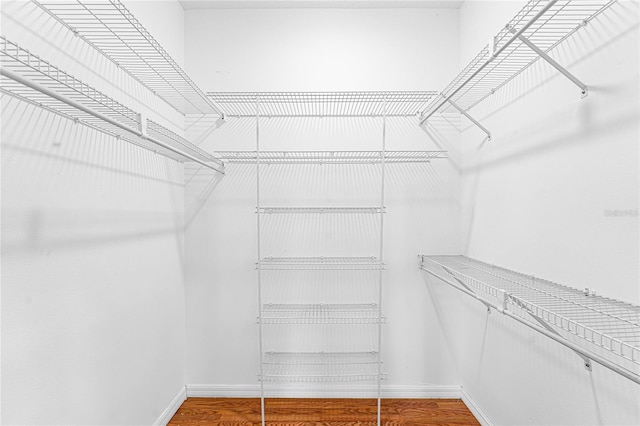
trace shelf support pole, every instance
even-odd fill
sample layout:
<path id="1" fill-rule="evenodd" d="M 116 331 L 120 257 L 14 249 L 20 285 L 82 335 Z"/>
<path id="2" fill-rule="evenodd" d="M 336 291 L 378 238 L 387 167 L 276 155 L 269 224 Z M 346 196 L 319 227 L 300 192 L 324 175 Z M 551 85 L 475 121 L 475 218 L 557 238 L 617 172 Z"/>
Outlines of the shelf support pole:
<path id="1" fill-rule="evenodd" d="M 582 82 L 565 68 L 548 55 L 526 37 L 521 34 L 517 36 L 521 42 L 527 46 L 548 63 L 572 82 L 581 89 L 581 97 L 583 98 L 588 95 L 588 89 L 587 85 Z M 515 27 L 510 29 L 511 33 L 516 33 Z"/>
<path id="2" fill-rule="evenodd" d="M 492 139 L 491 132 L 471 116 L 468 112 L 463 109 L 458 105 L 451 99 L 446 99 L 446 101 L 463 115 L 479 128 L 487 135 L 489 142 Z"/>

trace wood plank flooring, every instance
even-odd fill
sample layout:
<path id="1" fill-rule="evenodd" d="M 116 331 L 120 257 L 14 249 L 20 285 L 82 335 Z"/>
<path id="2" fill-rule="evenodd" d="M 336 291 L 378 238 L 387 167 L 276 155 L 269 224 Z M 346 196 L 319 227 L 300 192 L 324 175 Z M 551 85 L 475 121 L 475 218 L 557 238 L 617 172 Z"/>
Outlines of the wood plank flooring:
<path id="1" fill-rule="evenodd" d="M 372 426 L 376 425 L 376 399 L 300 399 L 279 398 L 265 400 L 268 426 Z M 463 425 L 480 425 L 462 401 L 457 399 L 384 399 L 382 403 L 382 414 L 381 423 L 386 426 Z M 171 420 L 169 426 L 211 425 L 232 426 L 253 426 L 261 424 L 260 411 L 260 400 L 256 398 L 188 398 Z"/>

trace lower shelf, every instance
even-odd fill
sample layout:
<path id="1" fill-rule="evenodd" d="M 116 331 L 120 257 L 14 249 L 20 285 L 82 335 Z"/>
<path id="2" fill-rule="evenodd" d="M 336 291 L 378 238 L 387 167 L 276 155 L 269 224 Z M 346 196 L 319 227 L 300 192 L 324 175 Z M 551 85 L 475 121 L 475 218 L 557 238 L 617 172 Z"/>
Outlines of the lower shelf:
<path id="1" fill-rule="evenodd" d="M 383 378 L 387 375 L 380 372 L 379 352 L 269 352 L 263 355 L 263 373 L 260 378 L 265 382 L 311 383 L 334 382 L 375 381 Z"/>
<path id="2" fill-rule="evenodd" d="M 374 303 L 367 304 L 264 304 L 262 310 L 262 316 L 257 320 L 263 324 L 377 324 L 383 322 L 384 318 L 380 315 L 379 305 Z"/>
<path id="3" fill-rule="evenodd" d="M 587 289 L 581 290 L 562 285 L 532 276 L 519 273 L 462 256 L 420 256 L 420 268 L 461 291 L 477 299 L 486 305 L 530 327 L 570 348 L 584 359 L 586 367 L 590 369 L 592 360 L 640 384 L 640 306 L 595 295 Z"/>

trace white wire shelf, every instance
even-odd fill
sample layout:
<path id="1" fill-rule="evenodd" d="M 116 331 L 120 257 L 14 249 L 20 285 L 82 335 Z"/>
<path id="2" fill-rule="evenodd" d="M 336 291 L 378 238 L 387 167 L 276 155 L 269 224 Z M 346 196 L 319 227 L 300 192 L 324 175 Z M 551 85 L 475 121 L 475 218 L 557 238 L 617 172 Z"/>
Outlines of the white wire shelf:
<path id="1" fill-rule="evenodd" d="M 410 163 L 427 163 L 435 159 L 447 159 L 447 151 L 323 151 L 259 151 L 259 164 L 380 164 L 383 160 L 387 164 Z M 255 164 L 258 160 L 256 151 L 219 151 L 214 154 L 227 163 L 234 164 Z"/>
<path id="2" fill-rule="evenodd" d="M 442 92 L 440 97 L 435 97 L 421 113 L 422 121 L 437 112 L 445 113 L 458 112 L 454 106 L 444 100 L 450 96 L 452 101 L 463 110 L 469 110 L 509 82 L 541 57 L 517 37 L 512 43 L 514 32 L 521 29 L 548 5 L 546 0 L 530 0 L 516 16 L 495 36 L 493 48 L 487 45 L 450 83 Z M 521 34 L 543 52 L 548 53 L 581 28 L 616 1 L 612 0 L 558 0 Z M 486 61 L 491 62 L 485 66 Z M 500 53 L 494 56 L 494 52 Z"/>
<path id="3" fill-rule="evenodd" d="M 263 369 L 262 380 L 269 382 L 297 382 L 308 383 L 331 382 L 376 381 L 380 378 L 384 378 L 387 374 L 379 372 L 379 352 L 373 352 L 274 352 L 268 352 L 263 355 Z"/>
<path id="4" fill-rule="evenodd" d="M 589 290 L 580 290 L 505 269 L 462 256 L 420 256 L 420 267 L 482 301 L 486 305 L 513 316 L 534 327 L 543 325 L 544 329 L 586 350 L 581 356 L 592 359 L 633 380 L 640 383 L 640 306 L 590 294 Z M 615 364 L 613 368 L 606 363 L 611 362 Z"/>
<path id="5" fill-rule="evenodd" d="M 256 210 L 261 214 L 377 214 L 384 213 L 385 209 L 381 207 L 261 207 Z"/>
<path id="6" fill-rule="evenodd" d="M 370 91 L 368 92 L 215 92 L 207 93 L 208 98 L 220 108 L 226 117 L 308 117 L 399 117 L 416 116 L 425 108 L 427 104 L 439 92 L 431 91 Z"/>
<path id="7" fill-rule="evenodd" d="M 190 161 L 188 158 L 153 142 L 142 134 L 142 122 L 141 115 L 41 58 L 0 35 L 0 62 L 3 72 L 1 88 L 2 92 L 43 108 L 70 119 L 100 130 L 133 144 L 153 151 L 178 161 Z M 145 120 L 147 135 L 200 161 L 217 164 L 216 170 L 224 172 L 222 161 L 207 153 L 177 134 L 150 120 Z M 99 115 L 120 124 L 130 130 L 128 131 L 88 112 L 4 75 L 8 71 Z"/>
<path id="8" fill-rule="evenodd" d="M 267 257 L 260 260 L 257 264 L 257 268 L 263 270 L 375 270 L 384 269 L 384 265 L 380 260 L 375 257 Z"/>
<path id="9" fill-rule="evenodd" d="M 115 63 L 122 69 L 176 109 L 183 114 L 192 113 L 220 113 L 199 88 L 155 39 L 149 33 L 123 4 L 120 0 L 63 0 L 32 0 L 59 22 Z"/>
<path id="10" fill-rule="evenodd" d="M 262 316 L 257 320 L 262 324 L 379 324 L 385 320 L 380 314 L 379 305 L 375 303 L 353 304 L 270 304 L 263 304 L 262 311 Z"/>

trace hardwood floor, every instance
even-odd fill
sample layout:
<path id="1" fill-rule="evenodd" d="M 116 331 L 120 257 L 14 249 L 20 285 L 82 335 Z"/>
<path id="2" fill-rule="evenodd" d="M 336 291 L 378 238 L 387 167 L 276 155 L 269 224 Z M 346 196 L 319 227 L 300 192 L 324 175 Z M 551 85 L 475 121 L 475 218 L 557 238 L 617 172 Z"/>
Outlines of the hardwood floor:
<path id="1" fill-rule="evenodd" d="M 376 424 L 376 400 L 368 399 L 300 399 L 278 398 L 265 400 L 268 424 L 275 426 L 318 426 L 322 425 L 341 426 L 372 426 Z M 382 403 L 382 416 L 381 423 L 386 426 L 451 425 L 480 425 L 462 401 L 455 399 L 384 399 Z M 261 424 L 260 411 L 260 400 L 256 398 L 187 398 L 168 425 L 173 426 L 210 425 L 233 426 L 252 426 Z"/>

